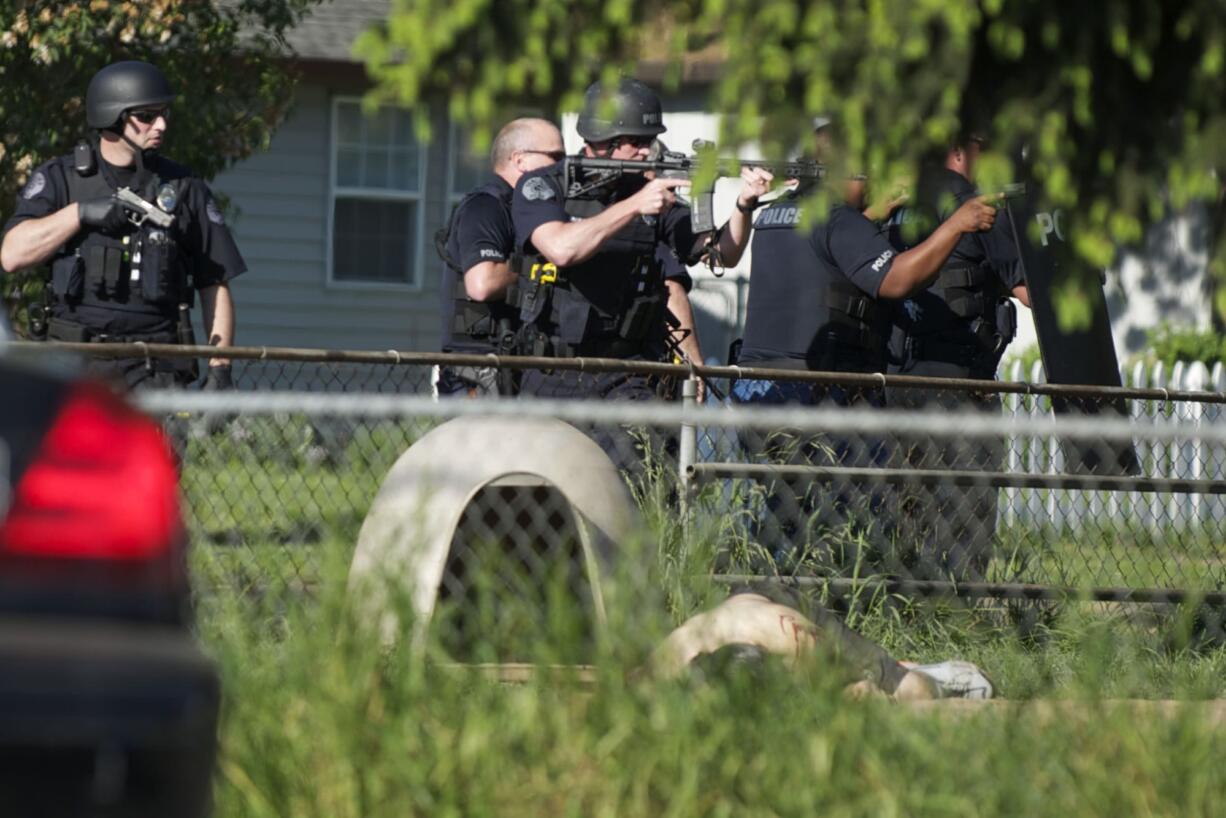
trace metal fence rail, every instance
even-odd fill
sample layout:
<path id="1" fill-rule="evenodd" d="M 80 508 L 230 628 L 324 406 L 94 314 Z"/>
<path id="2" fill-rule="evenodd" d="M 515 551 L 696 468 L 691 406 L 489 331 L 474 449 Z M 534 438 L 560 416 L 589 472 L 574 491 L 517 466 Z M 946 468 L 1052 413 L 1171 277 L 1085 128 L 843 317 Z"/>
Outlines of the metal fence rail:
<path id="1" fill-rule="evenodd" d="M 598 360 L 510 359 L 420 353 L 234 349 L 237 392 L 149 391 L 138 397 L 147 410 L 163 416 L 181 455 L 191 535 L 214 554 L 215 579 L 266 594 L 295 594 L 316 584 L 324 552 L 351 549 L 384 476 L 409 446 L 448 419 L 466 415 L 559 418 L 600 438 L 612 430 L 646 468 L 630 477 L 660 553 L 695 573 L 740 578 L 770 576 L 832 589 L 876 588 L 891 594 L 985 596 L 1007 599 L 1220 604 L 1226 586 L 1226 425 L 1220 422 L 1223 393 L 1142 385 L 1120 389 L 791 372 Z M 677 402 L 437 400 L 427 394 L 431 366 L 474 363 L 605 372 L 632 370 L 652 375 L 763 378 L 866 389 L 923 389 L 939 395 L 989 396 L 1003 399 L 968 411 L 904 412 L 833 405 L 758 408 Z M 498 593 L 537 594 L 552 581 L 575 582 L 567 557 L 575 553 L 574 515 L 560 494 L 547 485 L 507 485 L 481 492 L 466 513 L 443 578 L 444 594 L 480 612 L 482 627 L 516 630 L 470 598 L 474 584 L 493 585 Z M 209 356 L 212 348 L 80 345 L 72 352 L 116 356 Z M 1078 460 L 1107 465 L 1122 446 L 1136 451 L 1135 469 L 1078 466 Z M 926 462 L 920 456 L 952 447 L 964 458 Z M 50 345 L 26 345 L 25 354 L 44 354 Z"/>
<path id="2" fill-rule="evenodd" d="M 434 401 L 424 396 L 149 392 L 139 398 L 148 410 L 188 424 L 185 475 L 197 540 L 251 555 L 278 555 L 258 568 L 296 586 L 310 584 L 318 546 L 331 540 L 352 543 L 383 476 L 408 445 L 443 420 L 459 416 L 551 417 L 582 425 L 628 425 L 645 428 L 733 431 L 787 428 L 811 433 L 873 439 L 889 432 L 934 440 L 949 438 L 984 440 L 1013 436 L 1166 445 L 1226 446 L 1226 425 L 1200 426 L 1175 418 L 1129 419 L 1003 418 L 975 413 L 952 428 L 947 415 L 816 409 L 727 409 L 671 405 L 531 401 Z M 787 565 L 785 572 L 826 583 L 881 586 L 893 593 L 948 593 L 1024 599 L 1063 598 L 1176 603 L 1192 599 L 1217 600 L 1226 587 L 1226 515 L 1204 515 L 1196 528 L 1169 526 L 1156 534 L 1143 519 L 1116 526 L 1099 506 L 1086 505 L 1079 535 L 1049 520 L 1030 527 L 1009 521 L 1007 505 L 997 513 L 989 568 L 983 579 L 907 573 L 907 560 L 872 562 L 882 554 L 860 555 L 859 572 L 852 577 L 831 561 Z M 1226 482 L 1219 479 L 1188 484 L 1169 479 L 1083 475 L 1060 476 L 865 469 L 827 472 L 822 483 L 846 488 L 880 484 L 990 489 L 1004 501 L 1006 486 L 1068 495 L 1089 490 L 1052 489 L 1050 483 L 1105 486 L 1185 504 L 1188 488 L 1209 493 L 1200 499 L 1219 504 Z M 716 538 L 731 550 L 750 545 L 771 549 L 754 517 L 765 509 L 763 488 L 720 479 L 696 490 L 691 509 L 693 531 Z M 566 515 L 565 504 L 547 493 L 534 499 L 503 492 L 475 505 L 471 526 L 493 539 L 546 536 Z M 776 575 L 784 564 L 756 561 L 752 555 L 740 568 L 771 565 Z M 672 506 L 671 519 L 680 519 L 667 490 L 655 500 Z M 690 471 L 715 470 L 710 464 L 692 463 Z M 549 567 L 531 559 L 537 577 Z M 714 564 L 692 565 L 697 572 L 711 572 Z M 841 536 L 827 530 L 825 545 Z M 329 448 L 320 429 L 334 436 Z M 489 562 L 489 554 L 469 562 Z M 669 485 L 668 473 L 655 475 Z M 473 577 L 471 564 L 462 574 Z"/>

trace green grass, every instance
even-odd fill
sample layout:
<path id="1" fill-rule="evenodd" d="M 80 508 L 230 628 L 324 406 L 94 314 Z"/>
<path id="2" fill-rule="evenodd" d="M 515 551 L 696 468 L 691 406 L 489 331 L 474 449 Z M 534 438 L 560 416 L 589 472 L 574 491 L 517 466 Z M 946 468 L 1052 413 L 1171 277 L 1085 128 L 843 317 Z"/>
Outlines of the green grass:
<path id="1" fill-rule="evenodd" d="M 726 815 L 1214 815 L 1226 794 L 1226 778 L 1219 772 L 1226 736 L 1194 702 L 1166 716 L 1114 709 L 1099 698 L 1143 696 L 1198 698 L 1220 694 L 1226 669 L 1221 653 L 1158 655 L 1096 617 L 1066 612 L 1041 643 L 1026 643 L 1003 631 L 967 625 L 965 611 L 882 610 L 866 631 L 915 659 L 969 657 L 989 669 L 1007 696 L 1071 699 L 1068 710 L 921 711 L 884 701 L 848 702 L 836 689 L 833 675 L 817 663 L 793 673 L 775 665 L 711 682 L 662 682 L 635 674 L 658 635 L 685 612 L 669 610 L 677 596 L 622 590 L 608 634 L 590 646 L 597 669 L 594 681 L 582 682 L 565 672 L 527 684 L 506 685 L 446 665 L 437 639 L 415 652 L 406 643 L 385 651 L 344 592 L 345 549 L 329 549 L 315 593 L 298 605 L 247 595 L 214 596 L 201 623 L 201 635 L 222 664 L 225 692 L 217 815 L 333 818 L 423 815 L 721 816 Z M 546 663 L 565 654 L 564 646 L 541 644 L 536 659 Z M 545 639 L 566 639 L 564 628 Z"/>
<path id="2" fill-rule="evenodd" d="M 974 711 L 922 710 L 883 701 L 852 702 L 841 697 L 838 673 L 816 661 L 793 673 L 774 665 L 705 682 L 653 680 L 639 670 L 668 629 L 723 595 L 704 575 L 737 527 L 718 514 L 701 514 L 688 529 L 679 525 L 668 480 L 650 480 L 636 491 L 649 527 L 642 542 L 627 544 L 608 590 L 610 624 L 594 635 L 579 626 L 587 613 L 565 570 L 480 584 L 485 594 L 461 607 L 442 605 L 423 643 L 384 648 L 345 585 L 358 525 L 383 474 L 403 447 L 404 433 L 386 428 L 349 439 L 330 462 L 316 463 L 309 445 L 256 451 L 218 445 L 188 468 L 184 480 L 197 547 L 193 554 L 201 638 L 221 664 L 225 694 L 216 795 L 218 816 L 354 818 L 481 815 L 542 816 L 1215 815 L 1226 798 L 1226 732 L 1198 700 L 1226 696 L 1226 651 L 1196 645 L 1194 612 L 1067 603 L 974 605 L 900 599 L 865 590 L 843 604 L 853 625 L 901 658 L 928 661 L 963 657 L 983 666 L 1004 696 L 1031 705 Z M 1112 529 L 1069 532 L 1002 527 L 1001 535 L 1028 570 L 1057 582 L 1158 579 L 1175 546 L 1181 561 L 1210 564 L 1217 553 L 1212 534 L 1122 537 Z M 451 664 L 453 660 L 594 664 L 594 680 L 562 670 L 525 684 L 502 684 Z M 1165 715 L 1112 706 L 1103 699 L 1181 699 L 1186 703 Z M 1128 564 L 1127 572 L 1099 573 L 1084 553 Z M 227 481 L 250 494 L 239 499 L 216 489 Z M 747 558 L 754 549 L 743 540 L 731 542 Z"/>

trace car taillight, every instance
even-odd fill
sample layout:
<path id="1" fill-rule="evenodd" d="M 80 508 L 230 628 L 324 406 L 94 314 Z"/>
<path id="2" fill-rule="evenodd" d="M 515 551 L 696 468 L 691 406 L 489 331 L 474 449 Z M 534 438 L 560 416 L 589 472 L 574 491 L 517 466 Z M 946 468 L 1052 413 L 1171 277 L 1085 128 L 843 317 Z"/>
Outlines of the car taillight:
<path id="1" fill-rule="evenodd" d="M 87 384 L 74 387 L 58 412 L 37 453 L 12 490 L 12 503 L 0 530 L 0 555 L 7 556 L 138 563 L 164 557 L 183 540 L 177 485 L 177 471 L 171 451 L 158 426 L 101 386 Z"/>

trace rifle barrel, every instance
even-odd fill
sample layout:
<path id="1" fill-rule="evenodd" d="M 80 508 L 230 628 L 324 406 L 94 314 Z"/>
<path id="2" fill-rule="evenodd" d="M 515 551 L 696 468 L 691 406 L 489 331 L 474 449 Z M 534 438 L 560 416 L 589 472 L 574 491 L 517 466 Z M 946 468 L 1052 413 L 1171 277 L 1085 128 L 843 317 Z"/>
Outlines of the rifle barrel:
<path id="1" fill-rule="evenodd" d="M 572 157 L 566 160 L 578 169 L 595 170 L 670 173 L 682 173 L 688 176 L 697 172 L 701 161 L 696 157 L 687 156 L 676 159 L 650 160 L 620 160 L 586 157 Z M 824 166 L 812 161 L 792 161 L 778 162 L 774 161 L 720 158 L 716 163 L 717 174 L 723 176 L 738 176 L 743 168 L 759 167 L 783 178 L 820 179 L 824 173 Z"/>

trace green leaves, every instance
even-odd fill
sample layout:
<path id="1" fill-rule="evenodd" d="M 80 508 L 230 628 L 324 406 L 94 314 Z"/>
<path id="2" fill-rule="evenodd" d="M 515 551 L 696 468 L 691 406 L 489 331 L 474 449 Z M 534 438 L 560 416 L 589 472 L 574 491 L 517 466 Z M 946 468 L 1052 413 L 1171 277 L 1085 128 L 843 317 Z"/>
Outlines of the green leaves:
<path id="1" fill-rule="evenodd" d="M 1054 0 L 1013 3 L 990 0 L 837 0 L 820 4 L 787 0 L 678 0 L 666 6 L 635 0 L 397 0 L 389 24 L 364 39 L 359 51 L 377 82 L 376 96 L 416 106 L 437 95 L 451 99 L 451 113 L 486 135 L 511 111 L 524 106 L 575 109 L 581 89 L 602 74 L 632 73 L 636 63 L 665 63 L 664 75 L 674 86 L 696 55 L 720 65 L 707 97 L 708 109 L 721 115 L 723 148 L 755 141 L 768 156 L 788 156 L 807 141 L 812 116 L 833 116 L 843 130 L 851 164 L 862 168 L 911 167 L 929 150 L 941 146 L 963 127 L 990 130 L 1001 162 L 1013 161 L 1026 145 L 1047 205 L 1064 208 L 1087 267 L 1111 263 L 1118 242 L 1139 240 L 1144 223 L 1194 202 L 1219 200 L 1226 166 L 1226 3 L 1221 0 L 1160 4 L 1142 0 L 1108 0 L 1091 8 Z"/>

